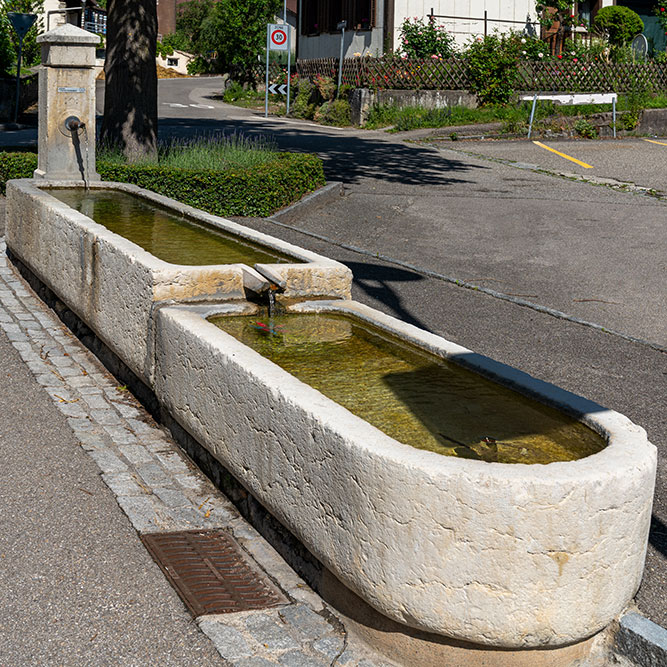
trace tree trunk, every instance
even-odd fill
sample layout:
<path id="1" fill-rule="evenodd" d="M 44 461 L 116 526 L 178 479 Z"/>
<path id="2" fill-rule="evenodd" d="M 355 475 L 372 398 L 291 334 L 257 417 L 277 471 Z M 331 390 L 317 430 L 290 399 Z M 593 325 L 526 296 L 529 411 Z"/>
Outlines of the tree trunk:
<path id="1" fill-rule="evenodd" d="M 105 66 L 105 99 L 101 138 L 103 143 L 119 147 L 131 163 L 147 155 L 154 155 L 157 150 L 157 83 L 156 60 L 157 17 L 155 0 L 109 0 L 107 6 L 107 54 Z"/>

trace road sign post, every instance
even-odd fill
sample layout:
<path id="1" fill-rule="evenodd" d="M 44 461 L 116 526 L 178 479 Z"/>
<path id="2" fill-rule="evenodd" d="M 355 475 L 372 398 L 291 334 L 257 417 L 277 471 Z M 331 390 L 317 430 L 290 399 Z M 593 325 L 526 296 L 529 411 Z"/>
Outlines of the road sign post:
<path id="1" fill-rule="evenodd" d="M 8 12 L 7 16 L 19 38 L 19 44 L 17 62 L 16 89 L 16 95 L 14 119 L 14 123 L 17 123 L 19 110 L 20 88 L 20 76 L 22 57 L 22 48 L 23 40 L 29 30 L 37 19 L 37 15 L 35 14 L 12 12 Z"/>
<path id="2" fill-rule="evenodd" d="M 288 55 L 287 76 L 287 86 L 286 109 L 286 115 L 289 116 L 290 110 L 290 94 L 291 72 L 291 31 L 288 25 L 287 30 L 287 51 Z"/>
<path id="3" fill-rule="evenodd" d="M 271 26 L 270 23 L 267 27 L 266 54 L 266 61 L 265 84 L 265 118 L 269 117 L 268 116 L 268 105 L 269 75 L 270 53 L 270 30 Z"/>
<path id="4" fill-rule="evenodd" d="M 269 80 L 270 51 L 288 51 L 287 92 L 286 113 L 289 114 L 290 102 L 290 82 L 291 56 L 290 41 L 290 26 L 286 23 L 281 24 L 267 24 L 266 64 L 265 89 L 265 117 L 268 117 L 268 99 L 269 91 L 274 95 L 276 86 L 272 85 L 270 91 Z M 285 93 L 283 85 L 278 90 L 281 94 Z"/>
<path id="5" fill-rule="evenodd" d="M 347 26 L 347 20 L 341 20 L 337 25 L 337 29 L 341 30 L 340 55 L 339 59 L 338 76 L 338 82 L 336 95 L 337 99 L 339 96 L 342 83 L 342 74 L 344 59 L 344 50 L 345 30 Z"/>

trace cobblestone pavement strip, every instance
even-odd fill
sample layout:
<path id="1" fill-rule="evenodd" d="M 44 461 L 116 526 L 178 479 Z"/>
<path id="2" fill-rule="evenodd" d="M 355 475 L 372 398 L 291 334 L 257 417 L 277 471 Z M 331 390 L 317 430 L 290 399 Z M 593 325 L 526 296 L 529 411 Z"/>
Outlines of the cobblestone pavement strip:
<path id="1" fill-rule="evenodd" d="M 366 645 L 348 634 L 331 609 L 303 581 L 241 516 L 233 505 L 188 459 L 163 428 L 153 422 L 142 407 L 82 345 L 15 272 L 7 260 L 5 240 L 0 237 L 0 327 L 34 376 L 66 418 L 81 446 L 96 463 L 103 479 L 136 530 L 141 533 L 220 528 L 229 531 L 241 546 L 286 594 L 291 602 L 285 606 L 266 610 L 202 616 L 197 619 L 198 626 L 211 640 L 228 665 L 239 667 L 278 665 L 289 667 L 340 665 L 367 667 L 391 664 L 370 651 Z"/>

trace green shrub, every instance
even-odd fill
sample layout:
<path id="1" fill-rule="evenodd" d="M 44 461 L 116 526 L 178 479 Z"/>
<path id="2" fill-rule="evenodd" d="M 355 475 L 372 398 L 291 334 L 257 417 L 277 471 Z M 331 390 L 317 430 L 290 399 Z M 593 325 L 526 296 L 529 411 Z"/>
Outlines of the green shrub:
<path id="1" fill-rule="evenodd" d="M 97 168 L 102 180 L 131 183 L 216 215 L 229 216 L 266 216 L 292 203 L 325 183 L 322 162 L 317 156 L 310 154 L 279 153 L 272 162 L 248 169 L 231 169 L 224 171 L 200 170 L 188 170 L 156 165 L 124 165 L 97 160 Z M 37 165 L 37 155 L 28 153 L 0 153 L 0 190 L 4 195 L 6 181 L 13 178 L 30 178 Z"/>
<path id="2" fill-rule="evenodd" d="M 606 34 L 611 45 L 615 47 L 619 47 L 624 45 L 631 41 L 637 34 L 642 32 L 644 28 L 644 24 L 639 15 L 628 7 L 614 5 L 601 8 L 596 15 L 593 25 L 595 31 Z"/>
<path id="3" fill-rule="evenodd" d="M 324 102 L 316 111 L 314 116 L 314 120 L 319 123 L 338 126 L 346 126 L 351 124 L 351 109 L 348 100 L 343 98 L 338 98 L 334 100 Z"/>
<path id="4" fill-rule="evenodd" d="M 2 4 L 0 1 L 0 75 L 8 73 L 15 59 L 15 52 L 10 37 L 11 27 L 8 19 L 2 11 Z"/>
<path id="5" fill-rule="evenodd" d="M 580 136 L 584 138 L 593 139 L 597 138 L 597 131 L 595 127 L 587 120 L 582 118 L 576 121 L 574 128 L 575 132 Z"/>
<path id="6" fill-rule="evenodd" d="M 333 78 L 328 76 L 316 75 L 314 83 L 320 95 L 324 101 L 332 100 L 335 94 L 336 88 L 336 84 Z"/>
<path id="7" fill-rule="evenodd" d="M 481 105 L 496 104 L 507 104 L 513 96 L 516 85 L 521 42 L 512 34 L 505 35 L 499 34 L 493 34 L 474 41 L 470 44 L 465 55 L 471 92 L 475 93 Z"/>
<path id="8" fill-rule="evenodd" d="M 452 111 L 448 108 L 442 108 L 430 109 L 419 107 L 401 109 L 402 113 L 398 114 L 395 124 L 395 131 L 406 131 L 419 128 L 434 127 L 445 127 L 453 124 L 451 122 Z"/>
<path id="9" fill-rule="evenodd" d="M 364 127 L 368 129 L 377 129 L 387 127 L 395 124 L 401 110 L 394 104 L 388 105 L 384 105 L 376 103 L 370 108 L 365 126 Z"/>
<path id="10" fill-rule="evenodd" d="M 6 191 L 6 181 L 12 179 L 31 178 L 35 169 L 37 168 L 37 155 L 34 153 L 22 153 L 24 152 L 8 153 L 0 152 L 0 194 L 4 195 Z"/>
<path id="11" fill-rule="evenodd" d="M 296 92 L 293 103 L 291 107 L 291 112 L 295 117 L 307 119 L 312 119 L 315 113 L 316 108 L 317 90 L 308 78 L 299 78 L 296 87 Z"/>
<path id="12" fill-rule="evenodd" d="M 250 101 L 258 99 L 264 99 L 264 93 L 260 93 L 251 86 L 247 84 L 243 84 L 237 81 L 232 81 L 223 94 L 223 100 L 225 103 L 232 104 L 239 101 Z"/>
<path id="13" fill-rule="evenodd" d="M 426 21 L 420 18 L 406 18 L 401 26 L 399 39 L 400 51 L 410 58 L 428 58 L 433 56 L 444 59 L 453 56 L 455 51 L 454 37 L 442 26 L 437 25 L 433 19 Z"/>
<path id="14" fill-rule="evenodd" d="M 630 111 L 623 114 L 620 118 L 620 123 L 623 129 L 627 131 L 631 131 L 636 129 L 639 123 L 639 113 Z"/>

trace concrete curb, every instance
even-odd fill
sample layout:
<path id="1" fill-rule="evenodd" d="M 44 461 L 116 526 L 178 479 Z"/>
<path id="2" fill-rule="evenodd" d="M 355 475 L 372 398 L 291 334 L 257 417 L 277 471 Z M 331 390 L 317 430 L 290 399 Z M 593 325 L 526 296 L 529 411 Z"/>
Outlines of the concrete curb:
<path id="1" fill-rule="evenodd" d="M 281 210 L 268 218 L 283 222 L 294 222 L 314 209 L 319 208 L 328 204 L 343 196 L 343 182 L 333 181 L 312 193 L 307 195 L 297 202 Z"/>
<path id="2" fill-rule="evenodd" d="M 619 623 L 619 628 L 615 640 L 615 651 L 620 655 L 630 660 L 638 667 L 661 667 L 667 664 L 667 630 L 639 614 L 634 612 L 623 615 Z"/>

